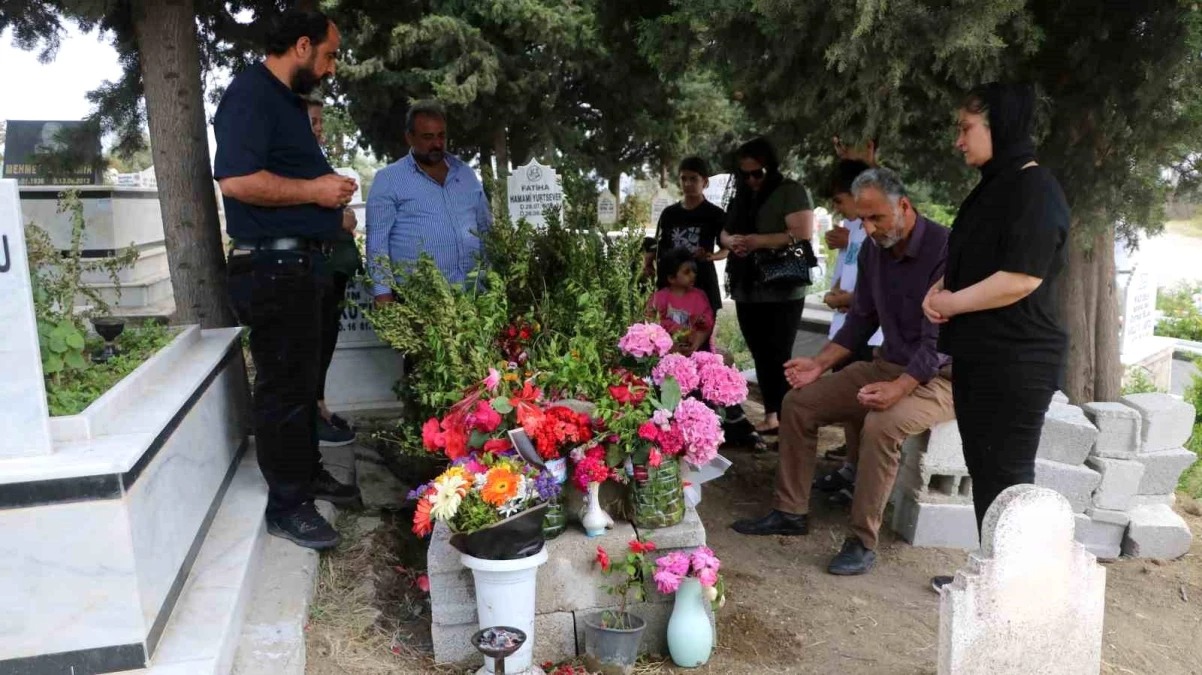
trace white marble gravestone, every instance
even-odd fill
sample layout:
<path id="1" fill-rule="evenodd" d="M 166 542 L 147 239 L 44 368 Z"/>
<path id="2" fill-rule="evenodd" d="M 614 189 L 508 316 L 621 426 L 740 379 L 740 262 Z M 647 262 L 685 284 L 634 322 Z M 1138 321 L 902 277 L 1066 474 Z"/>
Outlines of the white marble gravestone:
<path id="1" fill-rule="evenodd" d="M 545 212 L 548 208 L 562 210 L 563 194 L 560 182 L 553 168 L 539 163 L 533 159 L 528 163 L 515 169 L 507 179 L 509 216 L 515 222 L 522 218 L 536 227 L 541 228 L 546 226 Z"/>
<path id="2" fill-rule="evenodd" d="M 17 182 L 13 180 L 0 180 L 0 327 L 0 401 L 4 402 L 0 409 L 0 458 L 48 454 L 52 447 L 36 320 L 34 311 Z"/>
<path id="3" fill-rule="evenodd" d="M 1155 327 L 1155 306 L 1157 289 L 1151 274 L 1145 270 L 1136 269 L 1132 274 L 1124 294 L 1122 351 L 1127 354 L 1137 347 L 1139 343 L 1153 336 Z"/>
<path id="4" fill-rule="evenodd" d="M 938 670 L 941 675 L 1025 675 L 1036 673 L 1096 675 L 1100 671 L 1106 571 L 1080 543 L 1074 541 L 1074 515 L 1067 500 L 1054 491 L 1032 485 L 1016 485 L 1004 491 L 989 509 L 983 523 L 982 549 L 970 555 L 967 565 L 941 593 Z"/>
<path id="5" fill-rule="evenodd" d="M 650 223 L 651 227 L 657 227 L 663 211 L 676 202 L 665 190 L 661 189 L 653 197 L 651 203 L 651 214 Z"/>
<path id="6" fill-rule="evenodd" d="M 598 221 L 600 225 L 607 226 L 616 224 L 618 219 L 618 201 L 616 196 L 612 192 L 604 191 L 598 198 L 597 205 Z"/>

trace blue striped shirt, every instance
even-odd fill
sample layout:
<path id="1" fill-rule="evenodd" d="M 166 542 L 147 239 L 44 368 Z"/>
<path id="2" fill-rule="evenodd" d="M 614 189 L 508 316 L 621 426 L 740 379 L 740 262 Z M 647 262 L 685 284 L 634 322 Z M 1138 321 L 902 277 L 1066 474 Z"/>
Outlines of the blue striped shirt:
<path id="1" fill-rule="evenodd" d="M 373 281 L 373 295 L 390 293 L 378 261 L 386 255 L 397 271 L 403 270 L 423 253 L 430 255 L 439 269 L 450 283 L 462 282 L 475 267 L 481 255 L 480 236 L 487 232 L 492 222 L 491 212 L 481 184 L 472 169 L 456 157 L 445 155 L 449 170 L 444 184 L 440 184 L 420 169 L 411 153 L 376 173 L 367 202 L 366 225 L 366 250 L 369 268 Z"/>

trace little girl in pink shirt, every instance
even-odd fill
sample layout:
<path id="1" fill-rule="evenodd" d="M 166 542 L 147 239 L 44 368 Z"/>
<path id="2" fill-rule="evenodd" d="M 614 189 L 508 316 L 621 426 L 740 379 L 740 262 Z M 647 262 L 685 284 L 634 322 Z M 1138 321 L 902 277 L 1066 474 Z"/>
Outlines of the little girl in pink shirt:
<path id="1" fill-rule="evenodd" d="M 714 325 L 714 318 L 710 303 L 705 293 L 695 287 L 697 268 L 691 251 L 681 248 L 669 252 L 662 260 L 667 272 L 667 286 L 655 292 L 650 299 L 647 311 L 648 317 L 657 320 L 674 338 L 676 345 L 673 350 L 688 355 L 699 349 L 707 342 Z"/>

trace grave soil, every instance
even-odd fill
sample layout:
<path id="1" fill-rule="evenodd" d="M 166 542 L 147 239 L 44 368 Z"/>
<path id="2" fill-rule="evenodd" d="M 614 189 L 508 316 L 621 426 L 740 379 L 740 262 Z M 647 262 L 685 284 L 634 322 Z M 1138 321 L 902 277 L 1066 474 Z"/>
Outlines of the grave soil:
<path id="1" fill-rule="evenodd" d="M 816 494 L 807 537 L 746 538 L 728 529 L 733 520 L 762 513 L 770 504 L 776 454 L 734 448 L 723 453 L 734 462 L 726 477 L 707 485 L 698 511 L 706 525 L 709 544 L 723 560 L 729 603 L 718 613 L 718 641 L 712 661 L 704 668 L 678 671 L 662 659 L 647 659 L 638 673 L 934 673 L 937 654 L 938 597 L 927 585 L 932 575 L 953 573 L 966 559 L 965 551 L 913 548 L 885 528 L 875 571 L 863 577 L 840 578 L 827 575 L 824 567 L 842 544 L 847 510 L 827 504 Z M 418 582 L 426 547 L 408 531 L 409 510 L 393 510 L 380 516 L 360 515 L 339 520 L 346 542 L 336 551 L 323 557 L 317 597 L 306 633 L 308 673 L 315 675 L 395 673 L 464 673 L 463 669 L 434 666 L 431 656 L 428 601 Z M 1194 531 L 1192 552 L 1175 562 L 1127 560 L 1108 563 L 1103 674 L 1202 673 L 1202 533 L 1202 507 L 1180 494 L 1178 509 Z M 819 440 L 822 452 L 842 444 L 841 432 L 828 428 Z M 360 482 L 367 478 L 360 462 Z"/>

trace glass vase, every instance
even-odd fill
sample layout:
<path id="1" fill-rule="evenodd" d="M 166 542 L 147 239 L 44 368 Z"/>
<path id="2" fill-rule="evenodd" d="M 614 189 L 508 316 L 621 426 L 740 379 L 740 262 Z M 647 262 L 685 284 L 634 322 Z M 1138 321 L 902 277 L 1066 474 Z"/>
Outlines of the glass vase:
<path id="1" fill-rule="evenodd" d="M 558 501 L 548 503 L 548 505 L 542 527 L 544 538 L 548 540 L 554 539 L 565 531 L 567 523 L 566 512 L 563 505 Z"/>
<path id="2" fill-rule="evenodd" d="M 634 524 L 639 527 L 648 528 L 661 528 L 676 525 L 683 520 L 686 506 L 685 502 L 679 460 L 666 460 L 658 467 L 637 467 L 633 479 L 630 484 L 630 497 Z"/>

